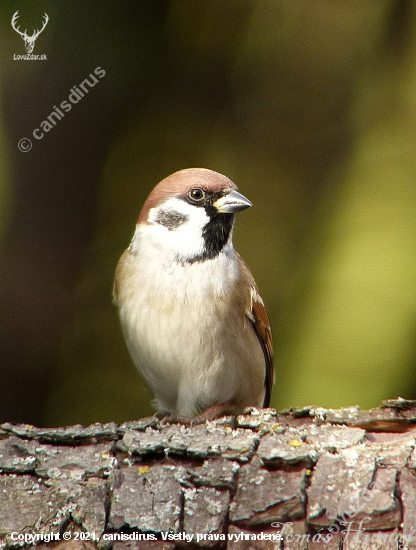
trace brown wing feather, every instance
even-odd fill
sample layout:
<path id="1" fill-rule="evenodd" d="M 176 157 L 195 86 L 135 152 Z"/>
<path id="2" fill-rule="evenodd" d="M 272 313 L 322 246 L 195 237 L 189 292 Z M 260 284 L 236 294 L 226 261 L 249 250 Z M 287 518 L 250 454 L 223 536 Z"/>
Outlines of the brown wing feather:
<path id="1" fill-rule="evenodd" d="M 272 336 L 270 322 L 266 310 L 256 287 L 252 286 L 252 293 L 253 297 L 252 302 L 251 314 L 254 321 L 251 318 L 254 328 L 262 346 L 265 357 L 266 365 L 265 387 L 266 389 L 263 406 L 267 408 L 270 404 L 270 400 L 271 392 L 274 381 L 274 370 L 273 357 Z"/>
<path id="2" fill-rule="evenodd" d="M 261 344 L 265 358 L 266 365 L 265 384 L 265 396 L 263 406 L 267 408 L 270 404 L 271 391 L 274 381 L 273 347 L 271 327 L 269 318 L 262 299 L 259 293 L 253 277 L 248 267 L 240 255 L 239 257 L 242 275 L 245 283 L 249 285 L 250 291 L 250 300 L 248 304 L 245 313 L 247 317 L 251 322 Z"/>

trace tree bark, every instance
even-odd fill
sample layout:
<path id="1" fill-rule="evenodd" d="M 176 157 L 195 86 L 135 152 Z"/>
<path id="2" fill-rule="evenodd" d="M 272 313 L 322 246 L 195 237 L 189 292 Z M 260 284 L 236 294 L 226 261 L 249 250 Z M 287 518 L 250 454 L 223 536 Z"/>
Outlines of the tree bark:
<path id="1" fill-rule="evenodd" d="M 37 545 L 42 548 L 111 548 L 116 550 L 194 548 L 313 550 L 324 547 L 336 550 L 416 548 L 416 402 L 399 399 L 386 402 L 378 409 L 363 411 L 356 407 L 338 410 L 309 407 L 276 413 L 274 409 L 251 410 L 237 417 L 227 417 L 195 426 L 165 425 L 153 417 L 118 425 L 114 423 L 48 429 L 5 423 L 0 426 L 0 548 Z"/>

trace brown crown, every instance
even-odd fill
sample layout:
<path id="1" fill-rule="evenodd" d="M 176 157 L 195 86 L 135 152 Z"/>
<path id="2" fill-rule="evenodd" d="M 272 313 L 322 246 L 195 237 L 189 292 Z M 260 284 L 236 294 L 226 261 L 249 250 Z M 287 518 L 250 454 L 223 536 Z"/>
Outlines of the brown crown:
<path id="1" fill-rule="evenodd" d="M 142 209 L 138 219 L 138 223 L 146 223 L 148 219 L 149 211 L 160 203 L 160 201 L 168 197 L 175 196 L 186 195 L 192 187 L 200 187 L 207 192 L 218 192 L 227 189 L 233 189 L 237 190 L 237 186 L 227 177 L 217 172 L 203 168 L 190 168 L 175 172 L 157 184 L 148 197 Z"/>

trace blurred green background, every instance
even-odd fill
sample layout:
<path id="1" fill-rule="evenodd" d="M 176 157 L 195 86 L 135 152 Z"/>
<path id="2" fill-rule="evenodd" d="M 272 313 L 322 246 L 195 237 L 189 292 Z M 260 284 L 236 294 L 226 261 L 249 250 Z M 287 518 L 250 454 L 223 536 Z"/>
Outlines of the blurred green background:
<path id="1" fill-rule="evenodd" d="M 40 425 L 124 421 L 152 413 L 149 396 L 128 356 L 110 294 L 117 259 L 129 243 L 142 202 L 158 180 L 181 168 L 200 166 L 220 171 L 232 179 L 255 206 L 239 216 L 234 243 L 252 269 L 273 323 L 277 375 L 272 404 L 280 408 L 313 404 L 326 407 L 376 406 L 383 398 L 416 397 L 416 13 L 414 0 L 159 0 L 23 1 L 2 0 L 0 10 L 0 385 L 0 421 L 22 421 Z M 40 140 L 33 139 L 32 131 L 99 66 L 107 74 Z M 18 9 L 20 29 L 39 29 L 45 11 L 50 22 L 37 39 L 33 54 L 46 54 L 46 61 L 19 61 L 12 58 L 26 53 L 22 38 L 11 28 L 11 18 Z M 30 138 L 34 148 L 25 154 L 17 149 L 19 139 Z"/>

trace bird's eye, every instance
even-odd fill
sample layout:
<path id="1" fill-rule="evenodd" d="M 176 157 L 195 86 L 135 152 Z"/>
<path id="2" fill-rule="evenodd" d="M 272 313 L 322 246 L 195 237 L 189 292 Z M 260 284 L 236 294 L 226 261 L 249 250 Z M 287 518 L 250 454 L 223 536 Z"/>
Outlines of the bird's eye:
<path id="1" fill-rule="evenodd" d="M 203 189 L 199 188 L 191 188 L 188 194 L 192 201 L 197 202 L 201 202 L 205 197 L 205 193 Z"/>

